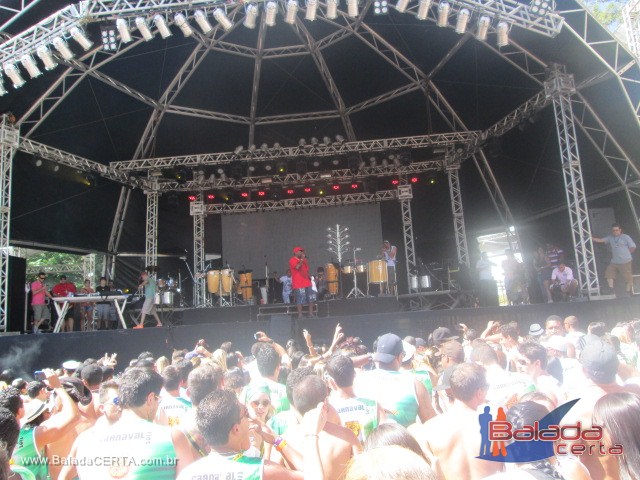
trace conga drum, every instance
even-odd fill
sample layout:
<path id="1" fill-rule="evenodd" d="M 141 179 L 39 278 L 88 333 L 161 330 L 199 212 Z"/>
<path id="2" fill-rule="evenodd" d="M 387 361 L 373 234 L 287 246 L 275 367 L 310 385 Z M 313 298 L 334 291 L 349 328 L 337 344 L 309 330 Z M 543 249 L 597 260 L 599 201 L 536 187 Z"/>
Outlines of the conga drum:
<path id="1" fill-rule="evenodd" d="M 207 273 L 207 288 L 209 293 L 215 294 L 219 294 L 220 278 L 220 270 L 208 270 Z"/>
<path id="2" fill-rule="evenodd" d="M 252 270 L 243 270 L 238 272 L 239 274 L 239 282 L 238 286 L 240 293 L 245 301 L 247 301 L 253 298 L 252 272 Z"/>
<path id="3" fill-rule="evenodd" d="M 325 272 L 327 284 L 327 289 L 330 295 L 337 295 L 339 286 L 338 274 L 338 270 L 336 266 L 331 263 L 325 264 Z"/>
<path id="4" fill-rule="evenodd" d="M 382 284 L 388 282 L 388 276 L 387 265 L 384 260 L 376 260 L 368 262 L 368 283 L 373 284 Z"/>
<path id="5" fill-rule="evenodd" d="M 233 289 L 233 285 L 234 281 L 233 276 L 233 269 L 222 269 L 220 273 L 222 288 L 219 295 L 226 296 L 230 295 Z"/>

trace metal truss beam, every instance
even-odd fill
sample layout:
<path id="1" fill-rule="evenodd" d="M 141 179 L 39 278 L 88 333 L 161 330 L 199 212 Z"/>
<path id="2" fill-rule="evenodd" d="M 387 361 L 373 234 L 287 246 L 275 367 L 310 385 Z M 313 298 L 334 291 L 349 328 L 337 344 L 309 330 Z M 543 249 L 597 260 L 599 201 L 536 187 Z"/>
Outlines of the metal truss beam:
<path id="1" fill-rule="evenodd" d="M 158 250 L 158 208 L 159 194 L 157 190 L 154 189 L 145 191 L 147 200 L 146 203 L 146 225 L 145 248 L 145 268 L 152 266 L 157 266 Z"/>
<path id="2" fill-rule="evenodd" d="M 308 30 L 300 19 L 296 17 L 296 33 L 307 47 L 318 69 L 328 91 L 338 111 L 348 140 L 352 142 L 356 140 L 355 132 L 350 119 L 346 112 L 346 107 L 341 94 L 335 82 L 322 53 Z"/>
<path id="3" fill-rule="evenodd" d="M 158 187 L 159 191 L 180 191 L 191 192 L 200 190 L 221 189 L 242 189 L 263 188 L 267 185 L 294 186 L 323 181 L 334 182 L 348 182 L 373 176 L 383 177 L 394 175 L 412 175 L 430 171 L 443 171 L 445 163 L 442 159 L 423 162 L 414 162 L 407 166 L 388 166 L 364 167 L 355 172 L 349 169 L 343 169 L 319 172 L 309 172 L 303 175 L 293 174 L 270 176 L 257 176 L 247 177 L 237 180 L 231 178 L 200 181 L 191 180 L 183 184 L 172 181 L 159 182 Z M 264 183 L 265 179 L 269 182 Z"/>
<path id="4" fill-rule="evenodd" d="M 332 119 L 340 117 L 340 113 L 336 110 L 331 111 L 323 111 L 299 113 L 275 115 L 259 117 L 256 118 L 256 125 L 264 125 L 306 121 L 314 121 Z"/>
<path id="5" fill-rule="evenodd" d="M 410 293 L 414 293 L 419 290 L 412 288 L 411 279 L 412 272 L 414 275 L 417 269 L 414 239 L 411 207 L 412 191 L 412 186 L 408 182 L 406 176 L 401 176 L 400 181 L 400 185 L 398 191 L 398 195 L 400 202 L 402 223 L 403 227 L 403 240 L 405 251 L 405 266 L 408 289 Z M 395 288 L 397 293 L 397 284 Z"/>
<path id="6" fill-rule="evenodd" d="M 230 204 L 211 204 L 205 205 L 207 214 L 225 214 L 248 213 L 310 208 L 339 206 L 355 204 L 372 203 L 397 199 L 397 190 L 387 190 L 374 193 L 360 193 L 322 197 L 314 197 L 279 200 L 271 200 L 255 202 L 242 202 Z"/>
<path id="7" fill-rule="evenodd" d="M 638 58 L 622 44 L 602 25 L 592 15 L 580 2 L 558 2 L 558 11 L 564 18 L 566 27 L 571 33 L 582 41 L 588 48 L 617 79 L 624 93 L 626 99 L 636 115 L 636 127 L 640 129 L 640 67 Z"/>
<path id="8" fill-rule="evenodd" d="M 202 62 L 211 49 L 221 41 L 239 25 L 235 20 L 241 7 L 237 6 L 230 14 L 230 20 L 235 22 L 233 27 L 227 33 L 218 25 L 214 26 L 213 30 L 208 38 L 198 34 L 195 35 L 198 44 L 176 74 L 163 93 L 159 101 L 163 108 L 162 109 L 153 111 L 142 135 L 133 158 L 138 159 L 150 155 L 155 141 L 160 124 L 164 116 L 166 107 L 172 105 L 184 86 Z"/>
<path id="9" fill-rule="evenodd" d="M 571 101 L 571 95 L 575 93 L 575 85 L 572 76 L 565 73 L 562 67 L 555 65 L 550 72 L 549 78 L 545 85 L 545 89 L 548 95 L 553 98 L 554 111 L 558 136 L 562 167 L 570 219 L 578 279 L 581 291 L 587 294 L 589 298 L 599 294 L 599 282 L 590 226 L 586 196 L 582 172 Z"/>
<path id="10" fill-rule="evenodd" d="M 256 162 L 289 158 L 310 158 L 340 155 L 351 153 L 412 149 L 462 144 L 466 145 L 477 140 L 481 133 L 477 131 L 442 133 L 427 135 L 337 143 L 330 145 L 312 145 L 274 149 L 249 151 L 243 151 L 239 153 L 229 152 L 191 155 L 111 162 L 110 166 L 114 170 L 121 173 L 126 172 L 152 170 L 180 166 L 189 167 L 224 164 L 239 160 Z"/>
<path id="11" fill-rule="evenodd" d="M 82 267 L 83 280 L 88 279 L 95 283 L 95 274 L 96 266 L 95 264 L 96 256 L 94 253 L 83 256 L 83 269 Z"/>
<path id="12" fill-rule="evenodd" d="M 204 272 L 205 264 L 205 224 L 206 214 L 193 214 L 193 221 L 194 262 L 193 267 L 194 273 L 200 273 Z M 193 292 L 193 303 L 194 307 L 204 307 L 206 302 L 206 292 L 205 285 L 206 279 L 200 276 L 196 276 Z M 197 201 L 203 204 L 203 195 L 200 193 Z"/>
<path id="13" fill-rule="evenodd" d="M 469 257 L 463 209 L 462 196 L 459 179 L 459 173 L 460 163 L 447 166 L 447 172 L 453 217 L 454 229 L 459 264 L 470 267 L 470 257 Z"/>
<path id="14" fill-rule="evenodd" d="M 251 121 L 250 117 L 205 110 L 196 108 L 173 105 L 170 105 L 165 108 L 165 113 L 168 113 L 187 116 L 227 122 L 231 123 L 251 125 Z"/>
<path id="15" fill-rule="evenodd" d="M 362 111 L 366 109 L 394 99 L 404 95 L 421 89 L 419 85 L 415 83 L 411 83 L 384 93 L 380 95 L 364 101 L 347 108 L 344 112 L 348 115 Z"/>
<path id="16" fill-rule="evenodd" d="M 260 20 L 260 23 L 257 42 L 257 49 L 255 57 L 252 84 L 252 93 L 250 107 L 250 122 L 248 144 L 246 145 L 251 145 L 255 144 L 255 132 L 260 81 L 266 33 L 266 29 L 265 16 L 263 15 Z"/>
<path id="17" fill-rule="evenodd" d="M 20 0 L 16 2 L 13 2 L 18 4 L 14 7 L 9 6 L 11 5 L 0 5 L 0 12 L 4 15 L 9 15 L 9 17 L 0 27 L 0 32 L 4 32 L 16 21 L 20 18 L 28 11 L 39 3 L 42 0 Z"/>
<path id="18" fill-rule="evenodd" d="M 83 256 L 83 263 L 76 263 L 62 264 L 42 266 L 31 266 L 27 267 L 26 272 L 29 275 L 34 275 L 42 271 L 48 274 L 52 274 L 53 275 L 57 274 L 66 273 L 85 274 L 85 268 L 84 260 L 85 256 Z"/>
<path id="19" fill-rule="evenodd" d="M 95 173 L 107 179 L 121 183 L 128 184 L 129 182 L 127 174 L 116 170 L 103 164 L 72 154 L 27 138 L 21 138 L 18 149 L 24 152 L 32 155 L 36 155 L 44 159 L 84 172 L 88 172 Z"/>
<path id="20" fill-rule="evenodd" d="M 17 150 L 19 139 L 19 131 L 16 126 L 10 123 L 7 115 L 3 115 L 0 119 L 0 332 L 6 332 L 8 327 L 9 285 L 10 228 L 11 200 L 12 183 L 11 179 L 13 158 Z"/>
<path id="21" fill-rule="evenodd" d="M 630 0 L 622 9 L 622 14 L 629 47 L 636 57 L 640 56 L 640 0 Z"/>
<path id="22" fill-rule="evenodd" d="M 126 215 L 128 209 L 128 205 L 131 193 L 131 189 L 122 185 L 117 206 L 113 221 L 107 249 L 103 264 L 102 275 L 110 279 L 115 279 L 115 265 L 117 253 Z"/>

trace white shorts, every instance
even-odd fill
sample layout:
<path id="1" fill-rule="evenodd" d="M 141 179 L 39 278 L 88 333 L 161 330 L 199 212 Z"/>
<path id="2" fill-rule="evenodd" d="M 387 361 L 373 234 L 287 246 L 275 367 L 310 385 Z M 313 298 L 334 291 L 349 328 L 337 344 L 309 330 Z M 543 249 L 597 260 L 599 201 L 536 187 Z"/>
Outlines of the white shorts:
<path id="1" fill-rule="evenodd" d="M 156 309 L 153 296 L 149 298 L 146 298 L 142 307 L 141 312 L 143 314 L 148 315 L 152 315 L 156 313 Z"/>

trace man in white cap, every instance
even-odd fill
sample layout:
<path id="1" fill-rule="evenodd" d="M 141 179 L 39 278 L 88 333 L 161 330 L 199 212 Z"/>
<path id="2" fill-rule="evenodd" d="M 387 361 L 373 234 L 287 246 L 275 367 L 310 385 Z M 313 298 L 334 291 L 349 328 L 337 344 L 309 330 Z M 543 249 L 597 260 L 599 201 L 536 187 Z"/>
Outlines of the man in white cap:
<path id="1" fill-rule="evenodd" d="M 564 337 L 557 335 L 553 335 L 541 344 L 547 349 L 548 358 L 558 358 L 562 369 L 563 378 L 562 387 L 567 396 L 567 400 L 578 398 L 577 393 L 584 385 L 586 378 L 583 373 L 580 362 L 574 358 L 567 358 L 568 343 Z"/>

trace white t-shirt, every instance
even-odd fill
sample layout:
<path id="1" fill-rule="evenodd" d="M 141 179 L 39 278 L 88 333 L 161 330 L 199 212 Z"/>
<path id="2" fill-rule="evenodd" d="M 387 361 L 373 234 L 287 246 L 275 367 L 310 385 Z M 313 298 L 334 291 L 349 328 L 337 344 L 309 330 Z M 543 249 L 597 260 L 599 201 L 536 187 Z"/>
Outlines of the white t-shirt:
<path id="1" fill-rule="evenodd" d="M 552 280 L 558 280 L 560 284 L 565 284 L 574 279 L 573 273 L 570 267 L 565 266 L 564 271 L 561 272 L 558 267 L 554 268 L 552 275 Z"/>

